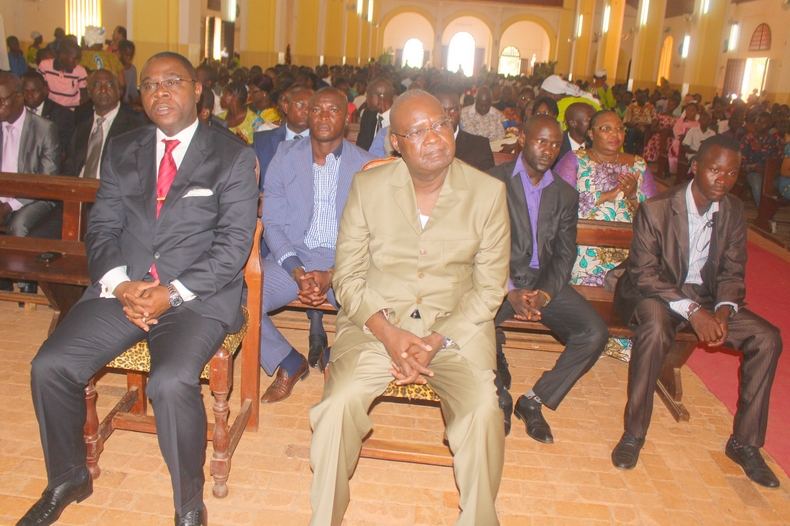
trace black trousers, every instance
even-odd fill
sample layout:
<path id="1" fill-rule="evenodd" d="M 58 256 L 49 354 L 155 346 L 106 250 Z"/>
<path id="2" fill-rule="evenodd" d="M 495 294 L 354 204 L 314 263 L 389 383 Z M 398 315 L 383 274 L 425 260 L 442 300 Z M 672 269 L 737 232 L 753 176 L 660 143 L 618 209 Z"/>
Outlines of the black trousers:
<path id="1" fill-rule="evenodd" d="M 533 389 L 546 407 L 555 410 L 580 377 L 590 370 L 602 353 L 609 338 L 608 328 L 592 305 L 570 286 L 564 286 L 542 311 L 542 323 L 556 334 L 566 346 L 552 369 L 543 373 Z M 513 316 L 516 312 L 506 299 L 495 317 L 495 325 L 499 325 Z"/>
<path id="2" fill-rule="evenodd" d="M 767 425 L 770 393 L 779 357 L 782 350 L 782 342 L 779 329 L 747 309 L 741 309 L 728 324 L 728 337 L 724 347 L 742 351 L 743 359 L 740 369 L 740 387 L 737 411 L 734 418 L 734 435 L 738 442 L 756 447 L 764 446 Z M 666 358 L 674 342 L 675 333 L 688 325 L 687 321 L 673 311 L 663 302 L 653 299 L 644 299 L 638 304 L 632 321 L 635 325 L 628 379 L 628 399 L 625 411 L 625 430 L 637 437 L 645 437 L 651 420 L 655 388 Z M 713 312 L 715 304 L 701 286 L 685 285 L 684 292 L 708 311 Z"/>
<path id="3" fill-rule="evenodd" d="M 86 415 L 84 388 L 96 372 L 131 346 L 146 337 L 146 333 L 129 322 L 124 315 L 120 302 L 114 299 L 100 298 L 79 302 L 44 343 L 32 363 L 31 384 L 34 407 L 39 424 L 50 489 L 71 479 L 86 468 L 86 450 L 83 439 L 83 427 Z M 207 319 L 183 306 L 165 312 L 147 335 L 152 364 L 146 394 L 151 398 L 154 408 L 159 445 L 171 475 L 176 511 L 182 515 L 202 505 L 206 440 L 206 417 L 198 377 L 225 337 L 225 331 L 219 321 Z"/>

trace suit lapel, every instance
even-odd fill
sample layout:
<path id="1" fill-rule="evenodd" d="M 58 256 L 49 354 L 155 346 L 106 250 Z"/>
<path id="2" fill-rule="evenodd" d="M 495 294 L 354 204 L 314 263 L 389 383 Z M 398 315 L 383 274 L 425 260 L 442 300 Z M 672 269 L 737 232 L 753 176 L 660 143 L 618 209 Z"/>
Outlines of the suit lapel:
<path id="1" fill-rule="evenodd" d="M 516 161 L 508 162 L 505 170 L 507 184 L 510 188 L 509 190 L 515 205 L 510 212 L 515 215 L 516 223 L 524 232 L 523 237 L 527 246 L 531 251 L 532 243 L 532 234 L 531 225 L 522 178 L 519 174 L 512 176 L 515 166 Z"/>
<path id="2" fill-rule="evenodd" d="M 394 198 L 406 219 L 418 236 L 422 234 L 422 228 L 419 219 L 416 199 L 412 182 L 408 169 L 404 162 L 401 160 L 396 161 L 397 165 L 390 179 L 389 185 L 394 187 Z"/>
<path id="3" fill-rule="evenodd" d="M 681 278 L 682 282 L 685 282 L 688 270 L 689 252 L 689 236 L 688 213 L 686 202 L 686 185 L 677 190 L 672 200 L 673 215 L 671 220 L 672 236 L 678 240 L 679 251 L 675 260 L 675 264 Z"/>
<path id="4" fill-rule="evenodd" d="M 166 197 L 159 216 L 160 221 L 170 211 L 175 204 L 177 200 L 185 190 L 205 158 L 208 150 L 207 138 L 208 130 L 203 124 L 199 124 L 197 128 Z"/>
<path id="5" fill-rule="evenodd" d="M 556 208 L 556 203 L 558 199 L 558 191 L 557 184 L 551 183 L 542 190 L 538 213 L 537 237 L 538 257 L 539 263 L 543 269 L 543 265 L 540 260 L 541 256 L 544 252 L 544 244 L 546 244 L 546 233 L 550 228 L 549 226 L 553 220 L 556 221 L 554 212 Z"/>
<path id="6" fill-rule="evenodd" d="M 152 127 L 147 135 L 140 143 L 136 153 L 137 171 L 139 179 L 146 211 L 146 215 L 152 232 L 155 228 L 156 218 L 156 186 L 158 169 L 156 165 L 156 128 Z"/>
<path id="7" fill-rule="evenodd" d="M 460 161 L 454 160 L 450 166 L 449 170 L 429 219 L 424 230 L 432 229 L 439 222 L 460 202 L 460 198 L 457 192 L 462 192 L 468 189 L 468 185 L 465 177 L 463 168 L 460 164 Z"/>
<path id="8" fill-rule="evenodd" d="M 346 203 L 355 172 L 354 166 L 357 166 L 355 154 L 351 144 L 344 140 L 343 143 L 343 152 L 341 155 L 341 163 L 339 168 L 338 179 L 336 194 L 336 219 L 339 223 L 342 212 Z"/>
<path id="9" fill-rule="evenodd" d="M 26 156 L 32 152 L 35 151 L 32 143 L 35 140 L 33 126 L 34 126 L 32 113 L 26 113 L 19 144 L 18 161 L 18 173 L 24 173 L 31 171 L 26 160 Z M 28 112 L 28 110 L 24 108 L 23 112 Z"/>

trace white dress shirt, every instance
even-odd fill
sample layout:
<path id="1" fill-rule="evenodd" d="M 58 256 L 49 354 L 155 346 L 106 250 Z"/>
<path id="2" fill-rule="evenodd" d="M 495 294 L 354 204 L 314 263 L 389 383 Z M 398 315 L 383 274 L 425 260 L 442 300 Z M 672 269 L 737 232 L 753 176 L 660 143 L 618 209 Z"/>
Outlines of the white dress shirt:
<path id="1" fill-rule="evenodd" d="M 157 176 L 158 178 L 158 168 L 164 156 L 165 150 L 164 140 L 179 140 L 180 144 L 171 152 L 178 170 L 199 124 L 199 120 L 197 118 L 194 123 L 172 137 L 168 137 L 157 127 L 156 134 L 156 156 Z M 101 288 L 101 292 L 100 296 L 104 298 L 115 298 L 113 293 L 115 289 L 119 284 L 130 280 L 128 275 L 126 266 L 119 266 L 107 272 L 100 281 Z M 173 280 L 171 283 L 178 291 L 184 301 L 191 301 L 197 296 L 188 289 L 178 280 Z"/>
<path id="2" fill-rule="evenodd" d="M 93 124 L 89 135 L 90 136 L 96 128 L 98 119 L 103 117 L 104 119 L 102 126 L 103 137 L 101 149 L 99 155 L 100 160 L 106 143 L 110 127 L 111 127 L 117 115 L 120 108 L 120 103 L 115 108 L 111 110 L 103 116 L 100 116 L 94 112 Z M 83 165 L 79 175 L 80 179 L 84 177 L 85 166 Z M 101 169 L 99 168 L 96 178 L 100 180 L 100 175 Z"/>
<path id="3" fill-rule="evenodd" d="M 685 284 L 703 284 L 701 272 L 708 259 L 713 226 L 713 216 L 719 209 L 719 202 L 712 202 L 709 208 L 704 214 L 700 215 L 692 194 L 691 185 L 689 183 L 685 194 L 689 228 L 689 264 Z M 689 307 L 696 302 L 689 299 L 684 299 L 668 303 L 671 309 L 686 319 Z M 738 312 L 738 305 L 730 302 L 722 302 L 716 305 L 715 311 L 722 305 L 730 305 L 734 312 Z"/>
<path id="4" fill-rule="evenodd" d="M 300 135 L 302 139 L 309 137 L 309 128 L 305 129 L 305 130 L 298 134 L 292 130 L 285 124 L 286 133 L 285 140 L 286 141 L 294 140 L 295 136 Z"/>
<path id="5" fill-rule="evenodd" d="M 1 172 L 18 173 L 19 150 L 21 142 L 21 137 L 26 116 L 27 110 L 24 108 L 19 118 L 14 123 L 1 122 L 3 139 L 2 150 L 2 161 Z M 23 206 L 21 202 L 12 197 L 0 197 L 0 202 L 7 203 L 13 211 L 19 210 Z"/>
<path id="6" fill-rule="evenodd" d="M 571 151 L 576 151 L 583 147 L 585 143 L 577 143 L 569 134 L 568 137 L 571 148 Z"/>

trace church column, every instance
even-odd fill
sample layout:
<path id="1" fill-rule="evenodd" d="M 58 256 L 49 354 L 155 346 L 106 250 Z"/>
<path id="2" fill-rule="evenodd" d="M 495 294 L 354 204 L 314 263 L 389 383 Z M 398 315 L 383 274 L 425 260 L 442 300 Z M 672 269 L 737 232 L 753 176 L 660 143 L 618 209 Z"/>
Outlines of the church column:
<path id="1" fill-rule="evenodd" d="M 607 70 L 609 78 L 608 83 L 613 84 L 626 80 L 615 78 L 617 70 L 620 50 L 621 37 L 625 6 L 625 0 L 605 0 L 604 5 L 604 11 L 601 40 L 598 63 Z"/>
<path id="2" fill-rule="evenodd" d="M 245 65 L 259 65 L 265 69 L 276 64 L 278 60 L 278 49 L 275 44 L 276 43 L 278 12 L 278 0 L 241 0 L 241 17 L 237 22 L 241 24 L 241 40 L 240 51 L 241 63 Z M 285 48 L 283 44 L 282 48 L 283 52 Z"/>
<path id="3" fill-rule="evenodd" d="M 662 27 L 667 4 L 666 0 L 640 0 L 637 18 L 638 31 L 634 40 L 634 44 L 631 72 L 632 90 L 648 88 L 652 90 L 657 84 L 657 75 L 659 58 L 662 46 Z"/>
<path id="4" fill-rule="evenodd" d="M 724 29 L 727 12 L 727 3 L 713 0 L 696 0 L 694 14 L 689 16 L 688 28 L 689 41 L 683 83 L 683 93 L 699 93 L 703 96 L 703 100 L 711 100 L 716 93 L 720 59 L 724 43 Z"/>
<path id="5" fill-rule="evenodd" d="M 557 41 L 555 44 L 555 56 L 548 59 L 551 60 L 557 60 L 555 71 L 567 74 L 572 72 L 573 37 L 576 26 L 575 16 L 577 0 L 565 0 L 560 16 L 559 23 L 557 30 Z"/>
<path id="6" fill-rule="evenodd" d="M 131 30 L 128 37 L 135 42 L 136 52 L 134 61 L 139 71 L 147 59 L 157 53 L 165 51 L 181 52 L 189 50 L 179 47 L 179 37 L 180 29 L 179 18 L 180 0 L 128 0 L 127 24 Z M 198 0 L 186 0 L 188 13 L 196 9 L 199 14 L 199 7 Z"/>
<path id="7" fill-rule="evenodd" d="M 591 40 L 593 31 L 593 23 L 596 0 L 578 0 L 578 8 L 576 17 L 573 28 L 575 40 L 573 54 L 573 60 L 570 71 L 573 75 L 573 80 L 592 78 L 589 69 L 590 55 L 593 49 Z"/>
<path id="8" fill-rule="evenodd" d="M 317 54 L 319 25 L 321 22 L 319 15 L 320 0 L 299 0 L 297 8 L 295 39 L 290 42 L 291 46 L 291 58 L 292 64 L 307 65 L 317 64 L 319 60 Z"/>

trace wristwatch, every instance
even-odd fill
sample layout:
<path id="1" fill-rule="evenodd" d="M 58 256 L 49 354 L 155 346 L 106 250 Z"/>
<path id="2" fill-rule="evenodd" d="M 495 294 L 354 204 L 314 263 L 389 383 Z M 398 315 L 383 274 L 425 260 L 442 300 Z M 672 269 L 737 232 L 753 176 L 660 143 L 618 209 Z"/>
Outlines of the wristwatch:
<path id="1" fill-rule="evenodd" d="M 167 286 L 169 293 L 169 302 L 172 307 L 177 307 L 181 305 L 184 301 L 182 297 L 176 287 L 172 283 Z"/>
<path id="2" fill-rule="evenodd" d="M 693 303 L 689 305 L 687 312 L 687 320 L 701 308 L 701 306 L 699 303 Z"/>
<path id="3" fill-rule="evenodd" d="M 306 268 L 302 265 L 295 267 L 291 273 L 291 277 L 295 282 L 297 279 L 297 275 L 298 271 L 306 272 Z"/>

